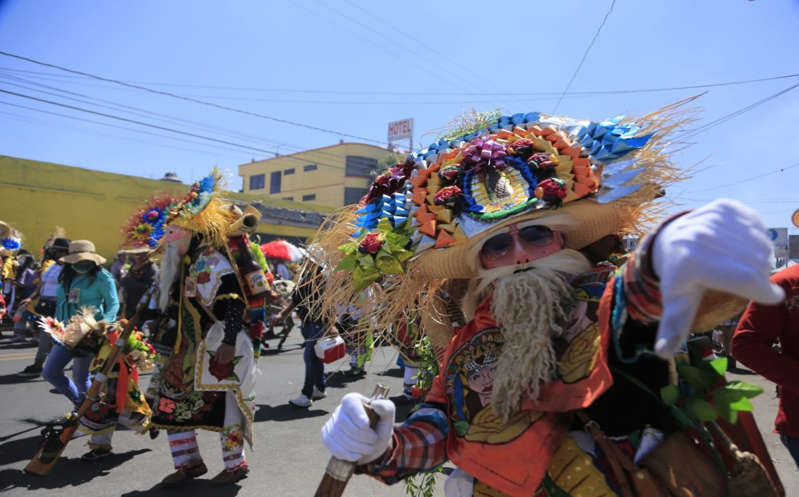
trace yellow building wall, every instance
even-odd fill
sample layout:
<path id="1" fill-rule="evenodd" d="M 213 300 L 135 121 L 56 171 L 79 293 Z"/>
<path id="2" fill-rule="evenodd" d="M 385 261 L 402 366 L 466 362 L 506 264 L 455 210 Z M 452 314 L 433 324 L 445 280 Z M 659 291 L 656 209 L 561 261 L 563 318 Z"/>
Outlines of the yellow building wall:
<path id="1" fill-rule="evenodd" d="M 243 180 L 243 191 L 250 194 L 270 198 L 284 199 L 290 196 L 294 202 L 301 202 L 303 195 L 316 194 L 315 204 L 331 207 L 341 207 L 344 203 L 344 187 L 368 188 L 371 180 L 363 177 L 345 176 L 346 156 L 350 155 L 373 158 L 379 161 L 392 153 L 382 148 L 361 143 L 344 143 L 322 148 L 240 165 L 239 174 Z M 281 171 L 281 192 L 270 194 L 270 174 L 276 171 Z M 250 176 L 264 173 L 264 189 L 250 189 Z M 314 164 L 318 167 L 312 171 L 303 171 L 304 166 Z M 287 169 L 294 169 L 294 174 L 284 174 Z"/>
<path id="2" fill-rule="evenodd" d="M 131 214 L 156 193 L 167 192 L 177 197 L 183 196 L 188 190 L 188 185 L 104 172 L 4 156 L 0 156 L 0 219 L 10 224 L 24 235 L 24 247 L 39 258 L 39 250 L 57 226 L 63 227 L 69 239 L 89 239 L 94 243 L 98 252 L 110 260 L 119 248 L 122 241 L 121 228 Z M 316 229 L 261 223 L 258 232 L 284 236 L 310 237 Z M 245 202 L 255 200 L 252 196 L 223 191 L 224 197 Z M 264 202 L 284 208 L 297 208 L 298 204 L 276 201 Z M 325 212 L 330 210 L 303 203 L 302 209 Z"/>

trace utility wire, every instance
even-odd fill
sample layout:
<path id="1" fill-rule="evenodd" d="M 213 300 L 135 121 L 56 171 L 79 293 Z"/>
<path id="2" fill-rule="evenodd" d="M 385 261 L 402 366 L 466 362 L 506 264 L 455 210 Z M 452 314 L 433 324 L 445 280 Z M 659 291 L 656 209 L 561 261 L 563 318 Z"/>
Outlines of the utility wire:
<path id="1" fill-rule="evenodd" d="M 335 2 L 325 2 L 321 0 L 314 0 L 319 4 L 323 6 L 333 13 L 349 22 L 358 26 L 384 40 L 384 44 L 396 57 L 401 58 L 405 56 L 410 52 L 422 57 L 428 56 L 424 53 L 421 53 L 413 47 L 405 45 L 400 45 L 396 39 L 387 35 L 383 31 L 376 29 L 368 24 L 350 16 L 335 7 Z M 462 78 L 457 74 L 445 67 L 441 67 L 439 71 L 425 71 L 424 65 L 420 69 L 422 73 L 429 77 L 436 78 L 440 83 L 445 81 L 441 78 L 446 76 L 448 79 L 447 84 L 457 83 L 462 85 Z M 411 57 L 411 60 L 418 64 L 420 61 Z"/>
<path id="2" fill-rule="evenodd" d="M 289 125 L 340 136 L 352 138 L 378 144 L 384 145 L 385 142 L 315 126 L 267 115 L 227 106 L 201 100 L 143 86 L 103 77 L 98 75 L 76 70 L 3 51 L 0 51 L 0 55 L 13 58 L 75 74 L 119 85 L 137 89 L 148 92 L 220 109 L 260 118 Z"/>
<path id="3" fill-rule="evenodd" d="M 224 154 L 229 157 L 239 159 L 243 151 L 218 145 L 208 144 L 194 141 L 173 136 L 163 135 L 151 132 L 78 117 L 15 104 L 8 102 L 0 101 L 0 105 L 5 105 L 52 115 L 64 118 L 112 128 L 115 128 L 141 134 L 165 138 L 176 141 L 208 147 L 213 147 L 215 150 L 202 150 L 194 148 L 190 148 L 141 139 L 129 136 L 108 134 L 86 127 L 74 127 L 68 128 L 87 130 L 97 135 L 115 139 L 128 140 L 169 149 L 187 151 L 206 155 L 219 154 L 222 150 L 236 153 L 238 155 Z M 63 129 L 63 125 L 50 120 L 38 119 L 29 115 L 0 112 L 0 114 L 21 121 L 44 126 L 57 127 Z"/>
<path id="4" fill-rule="evenodd" d="M 6 81 L 7 84 L 63 98 L 103 108 L 110 108 L 114 110 L 121 108 L 128 112 L 149 117 L 155 116 L 164 120 L 187 124 L 191 127 L 214 131 L 221 134 L 247 140 L 262 141 L 269 142 L 279 146 L 285 146 L 290 150 L 301 151 L 305 150 L 300 147 L 254 136 L 240 133 L 222 128 L 171 116 L 95 97 L 31 81 L 15 76 L 0 75 L 0 82 L 3 82 L 3 77 L 25 82 L 29 84 L 88 99 L 89 101 L 78 98 L 65 97 L 59 94 L 25 86 Z M 318 150 L 313 154 L 335 159 L 339 159 L 338 155 Z M 111 105 L 98 104 L 91 101 L 94 100 L 106 103 Z"/>
<path id="5" fill-rule="evenodd" d="M 750 177 L 724 184 L 719 185 L 715 185 L 711 188 L 700 189 L 696 190 L 690 190 L 683 192 L 688 194 L 709 191 L 713 190 L 715 191 L 721 188 L 725 188 L 738 185 L 743 183 L 755 181 L 768 176 L 781 173 L 794 168 L 799 167 L 799 161 L 788 166 L 781 167 L 768 172 L 761 172 L 756 175 Z"/>
<path id="6" fill-rule="evenodd" d="M 553 114 L 556 113 L 563 98 L 567 93 L 578 74 L 590 51 L 598 37 L 601 31 L 613 10 L 616 0 L 612 0 L 610 5 L 604 17 L 592 39 L 584 52 L 582 57 L 578 65 L 564 89 L 553 110 Z"/>
<path id="7" fill-rule="evenodd" d="M 405 92 L 397 91 L 357 90 L 334 90 L 312 89 L 278 88 L 244 87 L 160 82 L 130 81 L 130 83 L 156 86 L 220 90 L 273 93 L 288 93 L 334 95 L 380 95 L 403 96 L 551 96 L 558 97 L 563 91 L 541 91 L 537 92 L 507 91 L 486 92 L 422 91 Z M 749 79 L 675 86 L 643 88 L 598 90 L 572 91 L 567 92 L 566 96 L 584 95 L 588 96 L 603 95 L 649 93 L 702 89 L 751 84 L 799 77 L 799 73 Z M 0 71 L 17 72 L 61 79 L 68 78 L 85 81 L 85 77 L 67 74 L 58 74 L 50 72 L 34 71 L 5 67 L 0 67 Z M 205 95 L 186 95 L 201 98 Z M 218 96 L 214 98 L 234 98 Z M 364 101 L 360 103 L 380 103 Z M 314 101 L 308 103 L 315 103 L 323 101 Z"/>
<path id="8" fill-rule="evenodd" d="M 129 127 L 117 125 L 105 122 L 89 119 L 82 118 L 77 116 L 50 111 L 33 107 L 17 104 L 0 100 L 0 105 L 4 105 L 27 110 L 59 117 L 98 125 L 118 129 L 129 131 L 136 133 L 165 138 L 187 143 L 210 147 L 215 147 L 222 150 L 236 152 L 242 154 L 241 150 L 220 145 L 204 143 L 174 136 L 165 135 L 157 133 Z M 207 150 L 202 153 L 208 153 Z M 193 151 L 198 152 L 198 150 Z"/>
<path id="9" fill-rule="evenodd" d="M 468 77 L 481 84 L 485 84 L 486 80 L 482 78 L 477 78 L 477 73 L 470 67 L 465 66 L 454 59 L 453 54 L 445 54 L 404 30 L 398 27 L 389 20 L 384 18 L 365 8 L 357 3 L 350 0 L 343 0 L 352 7 L 359 10 L 378 22 L 381 23 L 400 35 L 402 40 L 408 40 L 414 42 L 423 49 L 422 55 L 429 60 L 433 60 L 437 64 L 443 59 L 448 63 L 461 69 L 461 73 L 454 73 L 459 80 Z M 442 70 L 452 73 L 446 65 L 437 65 Z"/>
<path id="10" fill-rule="evenodd" d="M 40 98 L 15 92 L 0 88 L 0 93 L 2 93 L 65 108 L 125 122 L 182 135 L 250 150 L 262 152 L 278 156 L 277 152 L 270 150 L 229 141 L 167 127 L 114 115 Z M 316 164 L 337 169 L 345 169 L 345 167 L 328 164 L 316 160 Z M 291 156 L 281 156 L 289 159 L 307 163 L 311 162 L 310 160 Z"/>
<path id="11" fill-rule="evenodd" d="M 680 134 L 675 137 L 678 140 L 685 140 L 714 127 L 741 115 L 755 108 L 781 96 L 799 87 L 799 83 L 795 84 L 776 93 L 755 102 L 732 112 L 697 128 Z"/>

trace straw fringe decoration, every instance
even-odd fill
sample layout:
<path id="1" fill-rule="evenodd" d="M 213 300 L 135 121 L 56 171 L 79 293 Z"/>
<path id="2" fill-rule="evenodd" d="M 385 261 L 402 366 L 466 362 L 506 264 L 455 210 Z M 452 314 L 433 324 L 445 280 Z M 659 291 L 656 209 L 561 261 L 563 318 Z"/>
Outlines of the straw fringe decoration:
<path id="1" fill-rule="evenodd" d="M 631 161 L 629 168 L 643 170 L 623 186 L 638 185 L 640 189 L 608 203 L 612 208 L 596 209 L 600 216 L 610 215 L 608 220 L 590 218 L 592 210 L 578 209 L 584 217 L 577 220 L 582 223 L 599 223 L 607 229 L 601 234 L 643 234 L 662 218 L 669 204 L 661 199 L 668 187 L 687 177 L 687 169 L 677 169 L 669 156 L 688 145 L 674 138 L 695 120 L 697 109 L 687 109 L 686 105 L 696 100 L 696 96 L 673 103 L 640 118 L 617 121 L 620 127 L 634 123 L 638 129 L 634 136 L 652 135 L 644 144 L 618 158 L 595 161 L 597 178 L 602 178 L 602 170 L 622 161 Z M 416 251 L 415 257 L 404 263 L 402 274 L 382 274 L 372 287 L 378 287 L 372 312 L 360 320 L 356 334 L 367 330 L 381 334 L 391 334 L 394 327 L 400 320 L 422 317 L 422 333 L 428 335 L 437 347 L 444 347 L 451 336 L 451 319 L 438 293 L 452 282 L 420 269 L 422 261 L 430 254 L 450 255 L 457 264 L 467 265 L 465 254 L 473 254 L 470 245 L 491 235 L 491 227 L 479 235 L 462 237 L 441 248 L 434 248 L 430 245 L 417 248 L 418 236 L 407 250 Z M 325 288 L 320 301 L 313 304 L 317 312 L 333 323 L 341 306 L 357 306 L 359 299 L 351 270 L 335 270 L 345 256 L 338 248 L 354 240 L 353 234 L 363 232 L 356 210 L 364 207 L 364 203 L 339 210 L 320 227 L 312 241 L 318 248 L 317 261 L 325 267 L 312 284 L 316 288 Z M 441 134 L 447 139 L 464 140 L 484 127 L 497 119 L 495 114 L 481 115 L 477 113 L 457 119 L 454 123 L 455 131 Z M 526 210 L 498 220 L 486 220 L 489 226 L 506 224 L 513 220 L 557 215 L 560 209 L 554 203 L 552 208 Z M 571 192 L 562 205 L 598 205 L 595 197 L 601 197 L 602 184 L 596 194 L 580 197 Z M 428 174 L 420 160 L 421 152 L 413 168 Z M 541 115 L 543 123 L 557 122 L 559 118 Z M 390 173 L 400 174 L 400 164 Z M 520 137 L 510 137 L 505 138 L 511 143 Z M 428 189 L 426 199 L 436 192 Z M 569 175 L 559 173 L 559 177 L 568 179 Z M 428 169 L 436 162 L 427 162 Z M 392 189 L 387 195 L 396 195 Z"/>

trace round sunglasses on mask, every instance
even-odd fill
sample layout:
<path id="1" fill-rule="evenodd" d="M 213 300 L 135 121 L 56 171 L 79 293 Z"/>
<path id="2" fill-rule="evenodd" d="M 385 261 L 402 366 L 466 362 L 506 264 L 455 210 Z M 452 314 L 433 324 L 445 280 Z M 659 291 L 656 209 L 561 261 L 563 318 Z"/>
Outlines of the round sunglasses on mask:
<path id="1" fill-rule="evenodd" d="M 537 225 L 531 225 L 518 230 L 518 237 L 523 244 L 539 247 L 547 246 L 554 240 L 554 234 L 552 230 L 545 226 Z M 498 258 L 504 256 L 510 249 L 513 245 L 514 236 L 510 233 L 505 232 L 494 236 L 485 241 L 481 249 L 481 254 L 490 258 Z"/>

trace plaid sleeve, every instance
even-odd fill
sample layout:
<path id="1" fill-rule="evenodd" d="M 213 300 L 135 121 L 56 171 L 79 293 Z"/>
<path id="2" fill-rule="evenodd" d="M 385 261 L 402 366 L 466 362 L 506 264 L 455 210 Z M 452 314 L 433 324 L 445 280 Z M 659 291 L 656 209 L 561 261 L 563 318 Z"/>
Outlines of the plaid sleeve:
<path id="1" fill-rule="evenodd" d="M 662 314 L 662 304 L 658 281 L 651 267 L 650 249 L 654 238 L 651 234 L 645 238 L 639 248 L 627 262 L 620 269 L 616 276 L 621 279 L 621 288 L 623 295 L 617 294 L 617 305 L 622 298 L 626 306 L 626 312 L 630 318 L 643 324 L 651 324 L 659 321 Z"/>
<path id="2" fill-rule="evenodd" d="M 404 478 L 420 472 L 432 470 L 446 461 L 446 443 L 449 430 L 449 423 L 443 406 L 432 403 L 422 403 L 416 411 L 402 424 L 395 428 L 392 447 L 380 459 L 358 467 L 356 472 L 369 474 L 388 484 L 392 484 Z"/>

